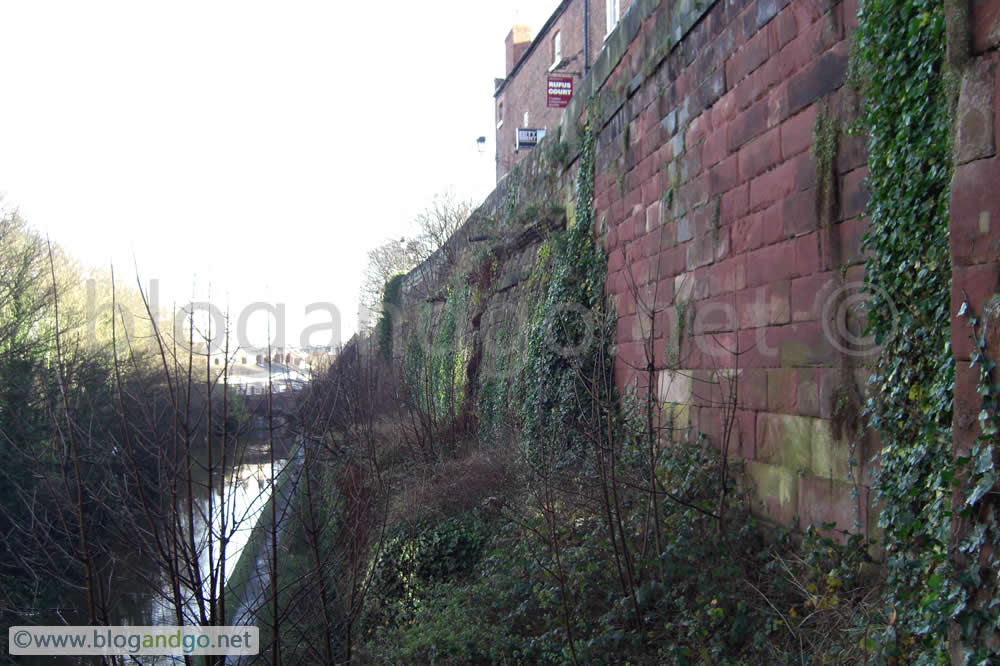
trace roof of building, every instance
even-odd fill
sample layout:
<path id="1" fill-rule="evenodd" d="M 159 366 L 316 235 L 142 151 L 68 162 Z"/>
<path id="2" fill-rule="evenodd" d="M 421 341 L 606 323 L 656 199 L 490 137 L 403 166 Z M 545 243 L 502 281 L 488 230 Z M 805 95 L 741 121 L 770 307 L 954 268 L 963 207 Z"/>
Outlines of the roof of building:
<path id="1" fill-rule="evenodd" d="M 548 32 L 554 23 L 574 0 L 564 0 L 560 4 L 554 11 L 539 31 L 535 38 L 521 56 L 521 57 L 504 79 L 495 79 L 496 87 L 494 97 L 498 96 L 506 86 L 507 82 L 511 80 L 519 71 L 523 63 L 525 63 L 536 49 Z"/>

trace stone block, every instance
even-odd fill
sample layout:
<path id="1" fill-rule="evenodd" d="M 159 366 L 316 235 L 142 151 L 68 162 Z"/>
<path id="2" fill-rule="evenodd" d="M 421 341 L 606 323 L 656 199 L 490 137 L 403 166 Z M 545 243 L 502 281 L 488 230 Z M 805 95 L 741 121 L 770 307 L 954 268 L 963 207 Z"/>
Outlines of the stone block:
<path id="1" fill-rule="evenodd" d="M 818 107 L 814 104 L 806 108 L 784 121 L 780 126 L 780 145 L 782 158 L 787 159 L 810 148 L 813 143 L 813 133 Z"/>
<path id="2" fill-rule="evenodd" d="M 742 290 L 745 286 L 745 261 L 743 257 L 734 257 L 709 268 L 708 276 L 709 288 L 709 296 L 729 294 L 735 291 Z"/>
<path id="3" fill-rule="evenodd" d="M 777 16 L 776 30 L 775 35 L 777 39 L 777 44 L 779 48 L 783 47 L 798 35 L 798 30 L 796 18 L 794 11 L 782 11 Z"/>
<path id="4" fill-rule="evenodd" d="M 854 486 L 849 483 L 806 475 L 798 479 L 799 496 L 798 513 L 803 528 L 812 525 L 819 528 L 822 524 L 835 524 L 833 531 L 820 530 L 825 534 L 834 538 L 842 543 L 846 541 L 843 531 L 855 533 L 863 529 L 867 519 L 867 492 L 858 492 L 859 497 L 855 497 Z"/>
<path id="5" fill-rule="evenodd" d="M 951 199 L 950 245 L 953 265 L 966 265 L 991 262 L 1000 258 L 1000 197 L 996 196 L 997 183 L 1000 183 L 1000 157 L 992 157 L 956 167 L 952 182 Z"/>
<path id="6" fill-rule="evenodd" d="M 804 474 L 841 481 L 846 480 L 849 470 L 849 443 L 833 438 L 830 420 L 789 414 L 777 414 L 763 411 L 757 417 L 757 460 L 771 464 L 780 465 Z M 790 375 L 778 384 L 794 392 L 797 376 Z M 774 371 L 769 371 L 768 384 L 769 396 L 772 392 L 772 379 L 780 379 L 769 375 Z"/>
<path id="7" fill-rule="evenodd" d="M 813 420 L 813 436 L 810 443 L 811 458 L 810 463 L 810 471 L 814 476 L 841 481 L 846 481 L 851 470 L 850 463 L 850 443 L 844 439 L 834 437 L 831 421 L 825 419 L 817 418 Z"/>
<path id="8" fill-rule="evenodd" d="M 767 284 L 761 287 L 746 289 L 736 294 L 736 311 L 740 327 L 746 329 L 772 325 L 785 324 L 790 321 L 790 302 L 789 283 L 787 279 Z"/>
<path id="9" fill-rule="evenodd" d="M 847 43 L 841 42 L 808 65 L 790 79 L 788 85 L 788 114 L 793 114 L 841 87 L 846 79 L 848 60 Z"/>
<path id="10" fill-rule="evenodd" d="M 995 358 L 1000 349 L 1000 322 L 995 315 L 983 318 L 984 311 L 995 293 L 1000 293 L 1000 263 L 990 263 L 971 266 L 953 266 L 951 309 L 952 316 L 951 340 L 954 357 L 958 360 L 969 361 L 973 350 L 972 330 L 967 317 L 956 317 L 967 297 L 970 310 L 981 322 L 985 321 L 988 348 Z"/>
<path id="11" fill-rule="evenodd" d="M 863 167 L 852 171 L 843 176 L 840 190 L 841 198 L 841 219 L 847 219 L 857 217 L 863 214 L 869 197 L 865 182 L 868 172 L 867 168 Z"/>
<path id="12" fill-rule="evenodd" d="M 791 278 L 795 271 L 795 241 L 789 240 L 750 252 L 746 255 L 747 269 L 747 287 L 754 287 Z"/>
<path id="13" fill-rule="evenodd" d="M 865 218 L 856 218 L 847 220 L 837 225 L 840 243 L 840 263 L 848 265 L 864 261 L 863 239 L 868 227 L 868 223 Z"/>
<path id="14" fill-rule="evenodd" d="M 974 58 L 963 75 L 960 92 L 957 116 L 957 129 L 955 143 L 955 164 L 963 164 L 970 161 L 995 155 L 995 102 L 994 97 L 996 78 L 996 58 Z"/>
<path id="15" fill-rule="evenodd" d="M 979 372 L 979 367 L 971 367 L 969 363 L 964 361 L 958 361 L 956 365 L 954 397 L 953 437 L 956 454 L 961 455 L 970 451 L 981 432 L 978 420 L 978 415 L 981 410 L 981 397 L 977 392 Z"/>
<path id="16" fill-rule="evenodd" d="M 816 202 L 816 189 L 793 192 L 781 202 L 783 237 L 789 238 L 808 233 L 818 228 L 819 224 Z"/>
<path id="17" fill-rule="evenodd" d="M 749 482 L 754 511 L 772 520 L 785 525 L 792 525 L 797 520 L 799 490 L 798 485 L 799 477 L 796 472 L 783 466 L 768 464 L 756 461 L 748 461 L 746 465 L 746 474 Z"/>
<path id="18" fill-rule="evenodd" d="M 820 411 L 819 386 L 821 374 L 828 370 L 817 368 L 803 368 L 797 370 L 797 377 L 795 403 L 795 409 L 800 415 L 817 417 L 821 416 Z"/>
<path id="19" fill-rule="evenodd" d="M 696 278 L 694 272 L 690 271 L 674 276 L 674 286 L 675 302 L 686 302 L 691 300 L 694 290 Z"/>
<path id="20" fill-rule="evenodd" d="M 767 411 L 775 413 L 791 413 L 796 410 L 798 387 L 798 369 L 793 369 L 780 368 L 767 370 Z"/>
<path id="21" fill-rule="evenodd" d="M 778 14 L 779 10 L 783 5 L 779 0 L 758 0 L 756 16 L 756 26 L 759 31 Z"/>
<path id="22" fill-rule="evenodd" d="M 688 369 L 675 371 L 669 370 L 660 371 L 657 379 L 658 383 L 657 396 L 659 401 L 663 403 L 686 404 L 691 403 L 693 370 Z"/>
<path id="23" fill-rule="evenodd" d="M 732 154 L 749 141 L 763 132 L 767 127 L 768 107 L 765 101 L 761 101 L 751 107 L 731 121 L 728 126 L 728 142 L 729 150 Z"/>
<path id="24" fill-rule="evenodd" d="M 744 216 L 748 210 L 748 204 L 749 184 L 743 184 L 723 194 L 721 202 L 720 213 L 720 224 L 727 225 Z"/>
<path id="25" fill-rule="evenodd" d="M 769 169 L 781 161 L 780 134 L 780 128 L 773 128 L 742 146 L 738 152 L 739 164 L 739 173 L 741 182 L 748 181 Z"/>
<path id="26" fill-rule="evenodd" d="M 996 0 L 974 0 L 971 4 L 971 14 L 969 23 L 972 29 L 972 48 L 975 53 L 983 53 L 1000 45 L 1000 3 Z"/>
<path id="27" fill-rule="evenodd" d="M 737 321 L 736 316 L 728 296 L 722 296 L 698 301 L 695 307 L 694 323 L 693 330 L 696 335 L 701 335 L 707 333 L 715 333 L 735 330 Z"/>
<path id="28" fill-rule="evenodd" d="M 818 321 L 824 308 L 835 289 L 836 289 L 833 272 L 828 271 L 819 273 L 810 274 L 800 278 L 792 279 L 790 289 L 790 310 L 792 322 L 811 321 Z"/>
<path id="29" fill-rule="evenodd" d="M 710 168 L 708 172 L 709 184 L 709 194 L 714 197 L 728 192 L 740 184 L 744 181 L 740 175 L 739 168 L 738 156 L 734 155 L 719 162 Z"/>
<path id="30" fill-rule="evenodd" d="M 738 255 L 760 248 L 764 243 L 763 233 L 764 225 L 763 213 L 755 213 L 734 221 L 731 233 L 731 238 L 733 254 Z"/>
<path id="31" fill-rule="evenodd" d="M 827 268 L 832 268 L 832 266 L 826 266 L 820 257 L 819 240 L 819 232 L 814 232 L 794 239 L 794 259 L 795 263 L 793 275 L 797 277 L 820 272 Z"/>
<path id="32" fill-rule="evenodd" d="M 770 345 L 770 349 L 777 349 L 778 363 L 780 367 L 800 367 L 831 366 L 837 359 L 837 354 L 829 339 L 825 327 L 819 322 L 802 322 L 785 326 L 772 327 L 767 330 L 766 342 Z"/>
<path id="33" fill-rule="evenodd" d="M 767 36 L 767 31 L 759 31 L 744 43 L 743 47 L 730 56 L 726 63 L 726 79 L 731 86 L 737 84 L 766 61 L 769 54 L 769 48 Z"/>
<path id="34" fill-rule="evenodd" d="M 787 161 L 772 170 L 762 174 L 750 181 L 749 207 L 751 211 L 764 208 L 784 198 L 796 189 L 796 170 L 798 166 L 794 161 Z"/>
<path id="35" fill-rule="evenodd" d="M 663 220 L 660 201 L 657 200 L 647 206 L 645 213 L 645 232 L 652 232 L 658 228 L 662 223 Z"/>

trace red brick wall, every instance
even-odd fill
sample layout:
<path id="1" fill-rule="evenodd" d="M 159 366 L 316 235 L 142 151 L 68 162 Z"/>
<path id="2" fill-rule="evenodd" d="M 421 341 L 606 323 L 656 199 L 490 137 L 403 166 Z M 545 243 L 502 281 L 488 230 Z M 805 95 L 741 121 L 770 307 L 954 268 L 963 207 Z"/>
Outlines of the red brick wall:
<path id="1" fill-rule="evenodd" d="M 667 13 L 674 3 L 653 10 L 602 88 L 606 104 L 625 99 L 599 132 L 595 205 L 600 233 L 609 256 L 608 290 L 618 312 L 616 373 L 620 385 L 646 392 L 651 346 L 659 401 L 673 403 L 677 421 L 721 439 L 724 403 L 734 376 L 739 377 L 731 456 L 745 459 L 757 511 L 785 524 L 835 522 L 844 529 L 868 525 L 871 442 L 859 442 L 856 457 L 861 464 L 853 482 L 847 480 L 849 454 L 866 375 L 861 369 L 868 349 L 856 346 L 860 322 L 838 319 L 863 276 L 859 246 L 863 232 L 865 157 L 862 140 L 842 137 L 831 183 L 835 183 L 833 206 L 821 206 L 815 160 L 810 151 L 820 108 L 849 123 L 857 102 L 843 87 L 848 63 L 848 35 L 856 24 L 857 0 L 826 4 L 804 0 L 721 0 L 713 4 L 669 54 L 663 54 L 663 31 L 674 27 Z M 678 333 L 679 313 L 688 316 L 683 334 Z"/>
<path id="2" fill-rule="evenodd" d="M 503 105 L 503 124 L 497 128 L 496 139 L 497 181 L 507 174 L 531 149 L 514 150 L 517 127 L 526 127 L 523 121 L 524 113 L 529 112 L 528 128 L 554 129 L 562 116 L 562 109 L 547 107 L 546 85 L 549 68 L 553 64 L 552 39 L 557 30 L 561 34 L 563 58 L 574 58 L 556 74 L 563 75 L 574 74 L 574 84 L 578 89 L 584 70 L 584 4 L 583 0 L 572 0 L 564 5 L 554 21 L 534 38 L 532 50 L 524 56 L 524 60 L 513 74 L 509 76 L 495 100 L 495 106 Z M 590 60 L 591 64 L 603 46 L 606 26 L 605 0 L 589 0 L 590 10 L 589 32 Z M 631 0 L 621 0 L 621 10 L 623 14 L 631 4 Z"/>
<path id="3" fill-rule="evenodd" d="M 799 0 L 717 0 L 705 9 L 679 3 L 637 0 L 628 30 L 619 25 L 598 83 L 600 112 L 595 203 L 598 234 L 608 254 L 607 289 L 620 317 L 616 337 L 616 376 L 621 388 L 649 389 L 648 363 L 653 361 L 653 391 L 679 424 L 722 439 L 725 399 L 737 384 L 731 457 L 744 459 L 757 511 L 785 524 L 835 522 L 843 529 L 869 531 L 871 460 L 877 441 L 857 441 L 856 425 L 865 387 L 865 361 L 875 348 L 860 336 L 863 322 L 848 312 L 863 277 L 865 139 L 841 135 L 832 173 L 819 174 L 812 151 L 820 112 L 846 125 L 856 116 L 858 99 L 845 87 L 849 37 L 856 24 L 857 0 L 828 3 Z M 1000 0 L 971 2 L 969 53 L 952 64 L 962 71 L 951 200 L 953 315 L 967 297 L 973 310 L 991 321 L 1000 316 L 987 305 L 1000 289 L 1000 204 L 993 192 L 1000 178 L 996 139 L 1000 132 Z M 562 111 L 545 109 L 544 80 L 552 58 L 548 41 L 556 28 L 563 32 L 565 56 L 582 48 L 582 0 L 572 0 L 497 96 L 505 105 L 505 123 L 498 133 L 498 178 L 514 164 L 514 132 L 527 108 L 532 126 L 554 130 Z M 966 319 L 953 320 L 952 338 L 957 364 L 954 432 L 957 453 L 965 452 L 978 434 L 976 375 L 970 364 L 971 342 Z M 591 36 L 596 49 L 603 45 L 604 7 L 592 7 Z M 991 324 L 992 357 L 1000 358 L 1000 324 Z M 562 120 L 564 138 L 569 137 L 579 116 Z M 859 466 L 847 480 L 852 445 Z M 833 197 L 823 200 L 824 186 L 832 186 Z"/>

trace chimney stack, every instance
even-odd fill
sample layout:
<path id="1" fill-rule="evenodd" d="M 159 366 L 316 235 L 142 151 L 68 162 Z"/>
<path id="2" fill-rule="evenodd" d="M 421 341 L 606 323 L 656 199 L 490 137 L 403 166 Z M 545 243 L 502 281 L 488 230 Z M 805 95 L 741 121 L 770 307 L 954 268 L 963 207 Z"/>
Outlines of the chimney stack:
<path id="1" fill-rule="evenodd" d="M 511 72 L 531 43 L 531 32 L 529 26 L 519 25 L 515 25 L 507 36 L 505 41 L 506 47 L 506 71 L 505 76 L 509 76 Z"/>

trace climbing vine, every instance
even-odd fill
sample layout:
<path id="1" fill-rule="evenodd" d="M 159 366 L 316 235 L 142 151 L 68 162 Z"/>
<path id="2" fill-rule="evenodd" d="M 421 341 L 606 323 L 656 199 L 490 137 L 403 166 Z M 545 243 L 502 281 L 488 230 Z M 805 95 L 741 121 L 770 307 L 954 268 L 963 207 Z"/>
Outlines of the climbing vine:
<path id="1" fill-rule="evenodd" d="M 869 256 L 865 274 L 871 301 L 867 324 L 882 352 L 875 364 L 866 411 L 868 426 L 880 433 L 882 446 L 876 483 L 887 570 L 887 615 L 882 641 L 886 656 L 912 663 L 936 663 L 946 659 L 948 624 L 963 613 L 967 603 L 949 557 L 952 488 L 955 480 L 951 434 L 954 368 L 949 339 L 951 266 L 948 243 L 951 112 L 946 80 L 944 4 L 931 0 L 864 0 L 861 5 L 852 69 L 865 101 L 858 129 L 869 134 L 869 230 L 863 243 Z"/>
<path id="2" fill-rule="evenodd" d="M 995 295 L 985 306 L 981 317 L 972 312 L 967 302 L 963 303 L 958 315 L 968 318 L 974 343 L 970 366 L 977 371 L 977 393 L 982 397 L 978 418 L 981 434 L 968 454 L 958 459 L 957 463 L 963 471 L 963 503 L 957 508 L 959 517 L 970 525 L 958 547 L 957 561 L 961 569 L 960 581 L 967 595 L 966 606 L 956 617 L 961 633 L 962 645 L 968 650 L 965 661 L 973 663 L 994 663 L 999 653 L 989 647 L 1000 628 L 1000 616 L 996 608 L 1000 582 L 996 573 L 1000 570 L 1000 559 L 995 546 L 1000 542 L 1000 526 L 997 521 L 996 486 L 998 478 L 995 443 L 1000 433 L 1000 385 L 995 381 L 996 362 L 987 355 L 986 328 L 989 321 L 996 322 L 1000 313 L 1000 295 Z"/>
<path id="3" fill-rule="evenodd" d="M 397 274 L 387 281 L 383 292 L 382 309 L 376 328 L 375 334 L 379 351 L 383 358 L 391 361 L 393 353 L 393 332 L 402 304 L 402 288 L 405 274 Z"/>
<path id="4" fill-rule="evenodd" d="M 605 258 L 593 240 L 594 148 L 594 133 L 589 121 L 580 134 L 579 168 L 576 184 L 576 220 L 571 220 L 568 229 L 553 236 L 548 255 L 548 277 L 543 298 L 535 308 L 530 322 L 520 390 L 520 414 L 525 444 L 529 447 L 543 443 L 569 450 L 581 441 L 579 435 L 586 426 L 580 405 L 580 378 L 594 373 L 602 363 L 610 363 L 610 355 L 600 354 L 599 343 L 610 336 L 596 335 L 595 326 L 608 326 L 603 304 L 604 294 Z"/>
<path id="5" fill-rule="evenodd" d="M 509 227 L 513 222 L 514 215 L 517 207 L 519 196 L 520 174 L 520 165 L 515 165 L 509 173 L 508 178 L 509 183 L 507 193 L 504 199 L 503 208 L 503 216 L 501 222 L 502 226 Z"/>
<path id="6" fill-rule="evenodd" d="M 512 336 L 507 329 L 501 328 L 496 333 L 495 353 L 490 355 L 485 368 L 480 374 L 477 396 L 477 412 L 480 441 L 496 445 L 505 443 L 506 435 L 505 429 L 510 395 L 508 379 L 509 365 L 507 355 L 509 346 L 512 342 Z"/>
<path id="7" fill-rule="evenodd" d="M 457 279 L 447 286 L 447 297 L 439 312 L 429 305 L 425 306 L 420 313 L 417 332 L 411 335 L 406 352 L 406 376 L 409 389 L 418 407 L 436 423 L 443 426 L 454 421 L 463 408 L 465 394 L 466 370 L 470 354 L 459 326 L 466 316 L 471 290 L 465 280 Z"/>

